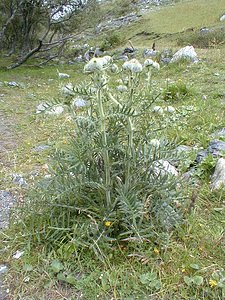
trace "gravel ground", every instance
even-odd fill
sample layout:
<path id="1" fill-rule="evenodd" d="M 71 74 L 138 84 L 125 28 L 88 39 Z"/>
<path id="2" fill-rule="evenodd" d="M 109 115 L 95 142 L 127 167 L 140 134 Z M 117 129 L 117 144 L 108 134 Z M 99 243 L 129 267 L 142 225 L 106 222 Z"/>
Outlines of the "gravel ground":
<path id="1" fill-rule="evenodd" d="M 11 128 L 13 124 L 9 119 L 5 117 L 4 113 L 0 111 L 0 172 L 4 172 L 5 167 L 11 164 L 9 160 L 8 153 L 16 148 L 16 143 L 12 133 Z M 5 190 L 4 191 L 0 181 L 1 190 L 0 188 L 0 231 L 7 228 L 9 224 L 10 207 L 12 207 L 15 202 L 15 199 L 12 194 L 8 191 Z M 0 300 L 9 300 L 7 293 L 7 288 L 4 284 L 4 277 L 8 269 L 4 264 L 0 264 Z M 1 242 L 0 244 L 0 251 L 1 249 Z"/>

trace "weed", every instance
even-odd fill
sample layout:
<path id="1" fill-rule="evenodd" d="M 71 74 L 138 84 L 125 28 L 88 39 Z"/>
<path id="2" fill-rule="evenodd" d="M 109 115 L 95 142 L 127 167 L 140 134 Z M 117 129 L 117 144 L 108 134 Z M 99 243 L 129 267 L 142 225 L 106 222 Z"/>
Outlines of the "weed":
<path id="1" fill-rule="evenodd" d="M 167 83 L 167 87 L 162 91 L 163 99 L 166 101 L 174 102 L 183 100 L 187 97 L 193 94 L 190 88 L 180 79 L 175 83 Z"/>

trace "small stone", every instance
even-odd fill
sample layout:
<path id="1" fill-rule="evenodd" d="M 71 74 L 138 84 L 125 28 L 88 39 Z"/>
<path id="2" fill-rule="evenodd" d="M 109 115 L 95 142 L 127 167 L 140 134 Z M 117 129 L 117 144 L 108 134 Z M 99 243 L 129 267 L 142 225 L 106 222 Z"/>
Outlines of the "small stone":
<path id="1" fill-rule="evenodd" d="M 220 158 L 217 162 L 214 173 L 212 176 L 211 181 L 211 188 L 212 190 L 222 188 L 220 187 L 225 187 L 225 160 L 224 158 Z"/>
<path id="2" fill-rule="evenodd" d="M 62 79 L 70 78 L 70 75 L 65 73 L 60 73 L 57 69 L 58 75 L 58 76 L 61 80 Z"/>
<path id="3" fill-rule="evenodd" d="M 28 185 L 24 178 L 20 175 L 15 173 L 12 174 L 13 179 L 13 183 L 14 183 L 22 187 L 27 187 Z"/>
<path id="4" fill-rule="evenodd" d="M 158 160 L 153 163 L 153 171 L 156 176 L 160 176 L 159 175 L 163 176 L 167 175 L 178 176 L 178 172 L 175 167 L 171 165 L 168 161 L 164 160 Z"/>
<path id="5" fill-rule="evenodd" d="M 197 155 L 197 156 L 195 160 L 198 165 L 203 159 L 205 159 L 208 155 L 209 154 L 207 150 L 204 150 L 200 151 Z"/>
<path id="6" fill-rule="evenodd" d="M 165 111 L 172 114 L 176 112 L 174 111 L 176 111 L 174 107 L 170 106 L 167 106 L 165 109 Z"/>
<path id="7" fill-rule="evenodd" d="M 13 81 L 14 82 L 8 82 L 8 86 L 13 87 L 19 87 L 19 84 Z"/>
<path id="8" fill-rule="evenodd" d="M 220 17 L 220 21 L 225 21 L 225 14 Z"/>
<path id="9" fill-rule="evenodd" d="M 176 149 L 177 153 L 189 152 L 193 150 L 192 149 L 190 146 L 183 145 L 179 145 Z"/>
<path id="10" fill-rule="evenodd" d="M 216 138 L 225 138 L 225 128 L 220 129 L 222 130 L 217 131 L 210 135 L 213 137 Z"/>
<path id="11" fill-rule="evenodd" d="M 4 274 L 8 271 L 8 267 L 4 265 L 0 265 L 0 274 Z"/>
<path id="12" fill-rule="evenodd" d="M 41 152 L 46 150 L 49 149 L 50 146 L 49 145 L 41 144 L 43 145 L 39 145 L 35 147 L 33 151 L 37 152 Z"/>
<path id="13" fill-rule="evenodd" d="M 25 251 L 21 251 L 17 250 L 13 256 L 14 259 L 18 259 L 23 256 L 24 252 Z"/>
<path id="14" fill-rule="evenodd" d="M 153 106 L 152 112 L 157 113 L 157 114 L 162 115 L 164 111 L 162 107 L 160 106 L 155 106 L 154 108 Z"/>
<path id="15" fill-rule="evenodd" d="M 215 157 L 220 156 L 224 153 L 223 152 L 225 153 L 225 142 L 218 140 L 214 140 L 209 143 L 208 151 Z"/>
<path id="16" fill-rule="evenodd" d="M 143 55 L 145 57 L 155 57 L 156 56 L 158 52 L 156 50 L 150 49 L 145 49 Z"/>

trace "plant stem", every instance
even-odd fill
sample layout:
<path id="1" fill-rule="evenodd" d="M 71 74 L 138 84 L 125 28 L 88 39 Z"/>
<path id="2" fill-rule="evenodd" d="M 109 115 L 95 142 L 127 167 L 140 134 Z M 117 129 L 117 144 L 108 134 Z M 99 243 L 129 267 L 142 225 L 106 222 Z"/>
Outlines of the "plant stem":
<path id="1" fill-rule="evenodd" d="M 102 100 L 101 93 L 101 89 L 99 86 L 97 93 L 98 105 L 100 121 L 101 130 L 103 147 L 103 153 L 104 167 L 105 175 L 106 195 L 106 205 L 108 210 L 110 210 L 111 206 L 111 196 L 110 189 L 111 183 L 110 172 L 110 168 L 109 153 L 107 147 L 108 147 L 107 140 L 106 130 L 105 115 Z"/>

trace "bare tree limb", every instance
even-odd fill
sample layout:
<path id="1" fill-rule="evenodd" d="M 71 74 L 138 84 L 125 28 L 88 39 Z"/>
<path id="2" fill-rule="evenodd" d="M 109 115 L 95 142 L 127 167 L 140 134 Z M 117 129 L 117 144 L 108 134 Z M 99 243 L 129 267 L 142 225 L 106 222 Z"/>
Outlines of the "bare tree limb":
<path id="1" fill-rule="evenodd" d="M 21 65 L 29 59 L 32 55 L 40 50 L 43 44 L 41 39 L 40 41 L 39 39 L 39 45 L 35 48 L 33 49 L 24 56 L 24 57 L 14 64 L 6 68 L 9 69 L 13 69 Z"/>

